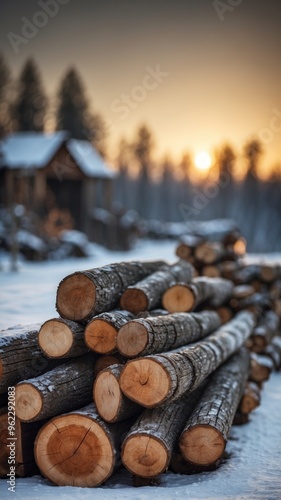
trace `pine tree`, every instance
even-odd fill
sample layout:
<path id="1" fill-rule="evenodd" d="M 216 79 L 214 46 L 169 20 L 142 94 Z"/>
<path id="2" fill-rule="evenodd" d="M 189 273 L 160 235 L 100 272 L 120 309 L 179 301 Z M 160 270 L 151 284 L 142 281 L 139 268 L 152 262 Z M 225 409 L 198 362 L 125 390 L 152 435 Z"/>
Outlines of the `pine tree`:
<path id="1" fill-rule="evenodd" d="M 1 53 L 0 56 L 0 138 L 6 135 L 9 130 L 10 119 L 9 112 L 10 111 L 9 106 L 8 90 L 8 86 L 10 82 L 10 72 L 9 68 L 6 63 Z"/>
<path id="2" fill-rule="evenodd" d="M 104 155 L 104 141 L 106 133 L 104 122 L 100 115 L 90 113 L 88 103 L 83 85 L 79 75 L 74 68 L 70 68 L 66 74 L 61 83 L 58 94 L 57 123 L 56 130 L 67 130 L 73 138 L 84 140 L 88 140 L 93 143 L 100 152 Z"/>
<path id="3" fill-rule="evenodd" d="M 47 101 L 42 88 L 40 75 L 35 63 L 31 58 L 25 63 L 20 76 L 18 86 L 18 95 L 16 101 L 12 107 L 13 116 L 15 123 L 15 129 L 21 131 L 35 131 L 40 132 L 44 130 L 44 122 L 47 104 Z"/>
<path id="4" fill-rule="evenodd" d="M 139 168 L 139 178 L 138 201 L 138 210 L 139 214 L 145 218 L 149 218 L 150 213 L 150 209 L 149 205 L 150 201 L 149 193 L 150 181 L 149 170 L 151 166 L 151 155 L 154 143 L 152 137 L 152 135 L 148 128 L 144 125 L 138 129 L 136 139 L 132 146 L 132 149 Z"/>
<path id="5" fill-rule="evenodd" d="M 244 155 L 246 159 L 247 163 L 247 176 L 251 176 L 254 177 L 257 175 L 257 171 L 259 159 L 263 151 L 262 146 L 259 140 L 254 139 L 247 142 L 244 147 Z"/>

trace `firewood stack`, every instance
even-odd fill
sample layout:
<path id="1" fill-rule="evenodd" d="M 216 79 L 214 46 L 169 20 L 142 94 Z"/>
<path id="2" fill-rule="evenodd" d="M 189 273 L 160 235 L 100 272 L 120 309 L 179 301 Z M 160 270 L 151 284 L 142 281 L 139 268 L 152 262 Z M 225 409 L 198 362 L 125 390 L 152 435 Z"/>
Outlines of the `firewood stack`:
<path id="1" fill-rule="evenodd" d="M 281 362 L 280 312 L 276 305 L 281 299 L 281 274 L 276 266 L 261 272 L 262 265 L 248 271 L 238 256 L 235 246 L 241 239 L 236 227 L 215 228 L 187 238 L 189 251 L 177 248 L 181 259 L 172 266 L 163 261 L 119 263 L 74 273 L 64 278 L 58 286 L 56 304 L 59 317 L 50 319 L 41 325 L 1 333 L 0 338 L 0 393 L 4 394 L 15 384 L 17 449 L 16 474 L 22 477 L 39 471 L 55 484 L 91 487 L 103 484 L 122 463 L 133 476 L 135 485 L 152 484 L 170 467 L 174 472 L 185 473 L 213 469 L 221 463 L 232 424 L 246 422 L 251 411 L 259 405 L 261 387 L 273 369 L 279 369 Z M 7 451 L 8 424 L 6 404 L 0 399 L 0 432 L 2 444 L 0 455 L 0 474 L 5 476 L 8 470 Z M 192 267 L 200 259 L 219 271 L 211 277 L 203 274 L 203 266 Z M 225 262 L 231 262 L 227 275 L 220 272 Z M 208 256 L 211 242 L 211 255 L 217 255 L 212 262 Z"/>

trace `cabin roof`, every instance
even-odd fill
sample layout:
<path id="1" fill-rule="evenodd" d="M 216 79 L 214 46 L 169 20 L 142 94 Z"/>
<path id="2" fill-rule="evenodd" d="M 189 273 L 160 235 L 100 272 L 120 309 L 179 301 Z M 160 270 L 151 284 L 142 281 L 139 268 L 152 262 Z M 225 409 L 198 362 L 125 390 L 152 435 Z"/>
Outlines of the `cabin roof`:
<path id="1" fill-rule="evenodd" d="M 78 167 L 86 177 L 96 178 L 111 178 L 115 177 L 115 172 L 107 165 L 99 154 L 94 148 L 90 142 L 83 140 L 70 139 L 68 132 L 62 131 L 52 133 L 28 132 L 20 132 L 12 134 L 4 138 L 0 143 L 0 166 L 10 169 L 40 169 L 46 167 L 63 144 L 71 155 Z"/>

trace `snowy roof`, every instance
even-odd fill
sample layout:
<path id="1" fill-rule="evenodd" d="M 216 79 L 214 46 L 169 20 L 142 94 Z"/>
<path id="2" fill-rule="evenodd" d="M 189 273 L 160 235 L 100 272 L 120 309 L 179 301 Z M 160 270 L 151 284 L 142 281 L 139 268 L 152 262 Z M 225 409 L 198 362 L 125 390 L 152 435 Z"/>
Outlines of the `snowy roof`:
<path id="1" fill-rule="evenodd" d="M 66 145 L 67 149 L 77 164 L 85 175 L 89 177 L 110 178 L 114 178 L 116 175 L 116 173 L 108 167 L 102 158 L 99 154 L 94 148 L 91 143 L 85 140 L 69 139 Z"/>
<path id="2" fill-rule="evenodd" d="M 28 168 L 42 168 L 48 164 L 59 148 L 66 140 L 68 136 L 68 132 L 61 131 L 50 134 L 47 134 L 35 132 L 21 132 L 12 134 L 8 136 L 0 142 L 0 164 L 11 169 Z"/>
<path id="3" fill-rule="evenodd" d="M 67 149 L 78 166 L 84 175 L 88 177 L 99 178 L 114 178 L 116 174 L 107 165 L 102 158 L 94 148 L 91 143 L 85 140 L 68 139 L 69 135 L 66 131 L 59 131 L 50 134 L 34 132 L 21 132 L 12 134 L 0 141 L 0 166 L 12 169 L 35 169 L 44 168 L 52 159 L 60 147 L 65 143 Z"/>

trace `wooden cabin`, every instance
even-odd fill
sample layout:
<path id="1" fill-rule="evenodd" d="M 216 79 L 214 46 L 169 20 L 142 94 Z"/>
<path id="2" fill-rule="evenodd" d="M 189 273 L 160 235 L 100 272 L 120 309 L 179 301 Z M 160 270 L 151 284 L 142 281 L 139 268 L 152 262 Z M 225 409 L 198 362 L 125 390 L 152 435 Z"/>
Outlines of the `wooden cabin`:
<path id="1" fill-rule="evenodd" d="M 105 162 L 89 141 L 69 138 L 68 132 L 60 131 L 50 134 L 31 132 L 21 132 L 9 135 L 0 142 L 0 206 L 9 206 L 14 203 L 22 204 L 29 210 L 33 211 L 43 218 L 53 209 L 60 209 L 70 213 L 74 223 L 74 227 L 91 235 L 91 211 L 96 208 L 102 208 L 110 211 L 112 207 L 112 184 L 116 174 Z"/>

